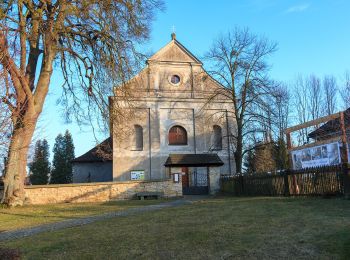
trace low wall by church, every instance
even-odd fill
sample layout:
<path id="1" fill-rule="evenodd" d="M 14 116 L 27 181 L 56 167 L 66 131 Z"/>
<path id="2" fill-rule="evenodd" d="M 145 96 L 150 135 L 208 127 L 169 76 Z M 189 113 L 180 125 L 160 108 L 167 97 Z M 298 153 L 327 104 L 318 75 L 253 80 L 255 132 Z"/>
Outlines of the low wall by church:
<path id="1" fill-rule="evenodd" d="M 26 204 L 41 204 L 64 203 L 93 202 L 100 202 L 107 201 L 131 199 L 135 197 L 136 193 L 141 192 L 164 192 L 164 197 L 168 198 L 182 196 L 182 186 L 181 182 L 175 183 L 171 179 L 167 180 L 137 181 L 113 182 L 99 183 L 69 184 L 47 185 L 40 185 L 26 186 L 25 188 Z"/>

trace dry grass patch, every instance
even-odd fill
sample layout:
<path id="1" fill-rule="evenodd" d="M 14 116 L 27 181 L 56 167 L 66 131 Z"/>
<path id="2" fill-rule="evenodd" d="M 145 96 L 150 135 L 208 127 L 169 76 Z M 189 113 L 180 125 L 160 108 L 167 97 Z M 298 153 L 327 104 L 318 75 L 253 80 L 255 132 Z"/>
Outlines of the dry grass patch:
<path id="1" fill-rule="evenodd" d="M 218 198 L 204 201 L 176 208 L 171 208 L 125 217 L 121 217 L 99 222 L 81 227 L 77 227 L 38 235 L 31 237 L 1 244 L 1 246 L 20 250 L 25 258 L 30 259 L 172 259 L 230 259 L 234 258 L 273 259 L 293 258 L 314 259 L 346 259 L 350 254 L 350 201 L 340 199 L 300 198 Z"/>
<path id="2" fill-rule="evenodd" d="M 0 232 L 22 228 L 37 226 L 37 225 L 50 223 L 92 215 L 102 214 L 108 212 L 123 210 L 134 207 L 142 206 L 164 202 L 165 200 L 147 200 L 143 201 L 133 200 L 127 200 L 123 201 L 102 202 L 96 203 L 70 203 L 60 204 L 38 205 L 29 205 L 21 207 L 11 208 L 0 208 Z"/>

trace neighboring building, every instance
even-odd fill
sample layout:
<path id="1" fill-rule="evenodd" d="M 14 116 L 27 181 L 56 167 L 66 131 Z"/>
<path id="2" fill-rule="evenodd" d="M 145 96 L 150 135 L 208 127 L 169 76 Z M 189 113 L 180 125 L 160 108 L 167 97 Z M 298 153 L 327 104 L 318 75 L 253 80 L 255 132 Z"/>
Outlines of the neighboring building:
<path id="1" fill-rule="evenodd" d="M 308 134 L 308 137 L 313 139 L 316 141 L 318 141 L 330 139 L 336 137 L 340 137 L 341 135 L 340 122 L 340 118 L 336 118 L 336 119 L 331 120 L 324 124 L 323 125 L 312 132 Z M 348 108 L 348 109 L 344 111 L 344 122 L 348 139 L 350 138 L 350 108 Z"/>
<path id="2" fill-rule="evenodd" d="M 76 158 L 72 161 L 73 171 L 73 183 L 101 182 L 113 181 L 112 164 L 112 142 L 111 138 L 107 138 L 107 139 L 97 146 L 93 148 L 86 153 Z"/>
<path id="3" fill-rule="evenodd" d="M 275 142 L 261 142 L 256 145 L 255 150 L 255 154 L 254 161 L 256 173 L 261 173 L 272 172 L 276 170 L 275 146 Z"/>
<path id="4" fill-rule="evenodd" d="M 231 139 L 235 124 L 232 111 L 232 103 L 224 94 L 228 92 L 204 70 L 200 61 L 180 43 L 176 39 L 173 33 L 172 38 L 168 44 L 147 60 L 145 68 L 124 86 L 115 88 L 115 96 L 109 98 L 111 110 L 111 136 L 113 136 L 113 181 L 125 181 L 141 179 L 150 180 L 157 180 L 175 178 L 173 174 L 181 174 L 184 193 L 192 194 L 196 193 L 215 192 L 219 187 L 219 175 L 236 173 L 232 150 L 234 145 Z M 132 95 L 125 101 L 125 91 Z M 118 117 L 122 114 L 123 118 Z"/>

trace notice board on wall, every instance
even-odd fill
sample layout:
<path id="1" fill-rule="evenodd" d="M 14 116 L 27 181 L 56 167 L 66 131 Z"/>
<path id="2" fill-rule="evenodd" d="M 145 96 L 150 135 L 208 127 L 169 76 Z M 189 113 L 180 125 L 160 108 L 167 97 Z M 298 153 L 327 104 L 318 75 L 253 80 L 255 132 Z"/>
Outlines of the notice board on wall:
<path id="1" fill-rule="evenodd" d="M 142 170 L 134 170 L 136 171 L 131 171 L 130 174 L 131 175 L 130 178 L 132 180 L 144 180 L 144 171 Z"/>

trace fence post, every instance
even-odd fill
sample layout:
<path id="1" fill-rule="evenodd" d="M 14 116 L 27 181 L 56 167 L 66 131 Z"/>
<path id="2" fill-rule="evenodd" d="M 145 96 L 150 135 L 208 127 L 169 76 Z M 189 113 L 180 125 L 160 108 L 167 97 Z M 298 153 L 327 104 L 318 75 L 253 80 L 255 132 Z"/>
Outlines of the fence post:
<path id="1" fill-rule="evenodd" d="M 224 189 L 223 188 L 223 182 L 222 177 L 224 176 L 220 175 L 219 182 L 220 187 L 220 191 L 222 194 Z"/>
<path id="2" fill-rule="evenodd" d="M 240 186 L 241 190 L 241 194 L 239 195 L 242 195 L 240 196 L 245 195 L 244 190 L 244 182 L 243 184 L 244 179 L 242 173 L 239 178 L 240 179 L 240 183 L 241 187 Z"/>
<path id="3" fill-rule="evenodd" d="M 350 168 L 348 163 L 343 163 L 342 166 L 343 179 L 344 195 L 345 199 L 350 199 Z"/>
<path id="4" fill-rule="evenodd" d="M 289 182 L 288 180 L 289 170 L 287 170 L 283 173 L 284 181 L 284 196 L 288 196 L 290 195 L 289 188 Z"/>
<path id="5" fill-rule="evenodd" d="M 344 192 L 344 196 L 346 199 L 350 199 L 350 170 L 348 162 L 348 157 L 347 140 L 345 118 L 344 112 L 340 112 L 340 119 L 341 137 L 342 145 L 341 154 L 342 166 L 343 178 Z"/>

